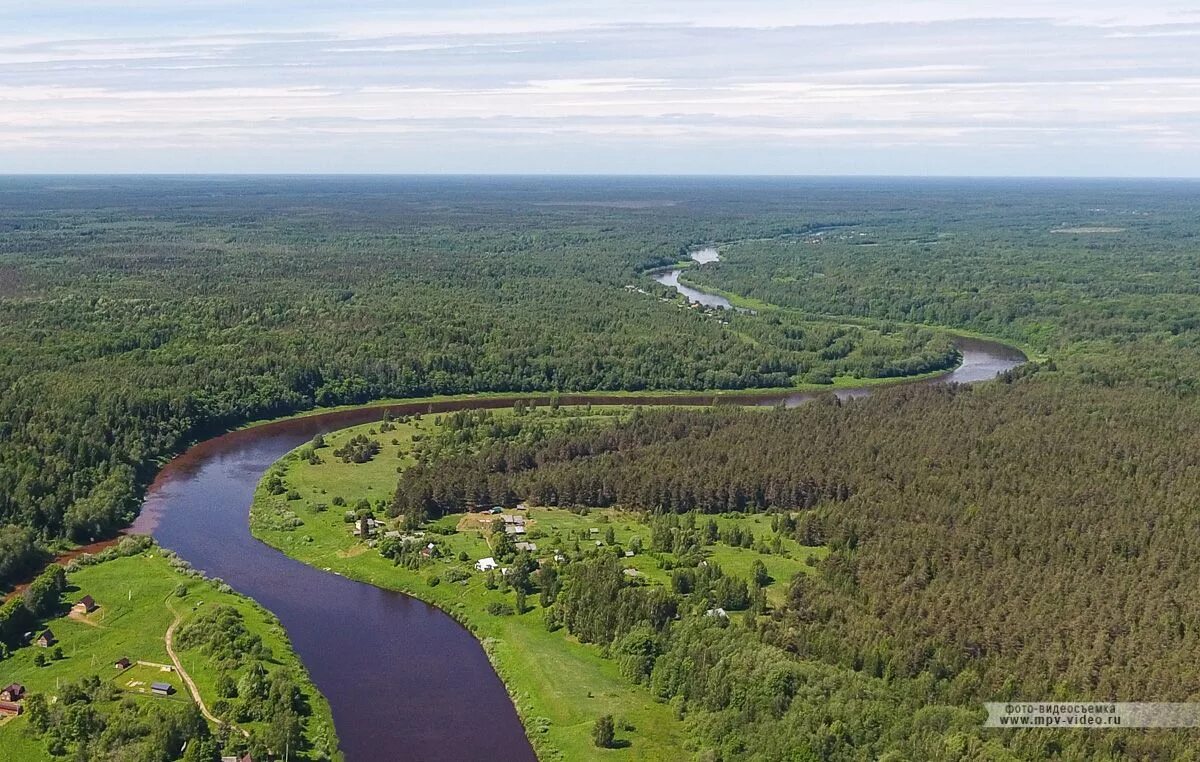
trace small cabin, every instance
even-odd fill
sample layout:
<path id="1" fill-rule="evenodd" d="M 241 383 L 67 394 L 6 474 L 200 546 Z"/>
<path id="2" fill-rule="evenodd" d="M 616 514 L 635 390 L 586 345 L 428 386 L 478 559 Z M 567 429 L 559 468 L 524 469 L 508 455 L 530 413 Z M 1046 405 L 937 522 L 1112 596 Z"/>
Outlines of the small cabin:
<path id="1" fill-rule="evenodd" d="M 21 714 L 23 710 L 23 706 L 18 702 L 0 700 L 0 716 L 16 716 Z"/>
<path id="2" fill-rule="evenodd" d="M 50 629 L 47 629 L 39 635 L 35 642 L 38 646 L 43 648 L 52 646 L 58 641 Z"/>
<path id="3" fill-rule="evenodd" d="M 123 657 L 114 662 L 114 668 L 119 670 L 123 670 L 128 669 L 131 665 L 131 660 L 125 657 Z"/>
<path id="4" fill-rule="evenodd" d="M 86 595 L 72 607 L 73 612 L 79 614 L 89 614 L 96 610 L 98 606 L 91 595 Z"/>
<path id="5" fill-rule="evenodd" d="M 498 565 L 493 557 L 487 557 L 479 560 L 474 564 L 477 571 L 488 571 L 496 569 Z"/>
<path id="6" fill-rule="evenodd" d="M 174 687 L 168 683 L 158 682 L 151 683 L 151 692 L 156 695 L 165 696 L 171 696 L 175 691 Z"/>
<path id="7" fill-rule="evenodd" d="M 22 684 L 14 683 L 9 685 L 0 691 L 0 701 L 11 701 L 13 702 L 22 700 L 25 694 L 25 688 Z"/>
<path id="8" fill-rule="evenodd" d="M 515 547 L 518 551 L 537 552 L 537 547 L 536 543 L 528 542 L 515 542 Z"/>

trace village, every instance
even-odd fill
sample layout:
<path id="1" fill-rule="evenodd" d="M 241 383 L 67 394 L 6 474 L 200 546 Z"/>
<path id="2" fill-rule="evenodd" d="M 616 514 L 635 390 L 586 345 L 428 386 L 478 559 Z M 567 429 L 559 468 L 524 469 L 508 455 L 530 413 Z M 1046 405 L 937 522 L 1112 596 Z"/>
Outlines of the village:
<path id="1" fill-rule="evenodd" d="M 164 719 L 193 716 L 208 726 L 212 741 L 224 730 L 219 748 L 223 762 L 261 762 L 270 758 L 259 735 L 267 723 L 262 719 L 236 717 L 220 686 L 222 674 L 209 666 L 210 659 L 187 629 L 216 611 L 238 610 L 247 637 L 256 638 L 280 660 L 270 666 L 299 665 L 283 634 L 262 611 L 234 592 L 173 561 L 173 554 L 152 545 L 148 539 L 130 539 L 93 557 L 46 569 L 42 576 L 9 597 L 0 625 L 17 621 L 28 626 L 6 632 L 0 656 L 0 759 L 31 761 L 61 758 L 73 738 L 60 729 L 65 715 L 84 710 L 99 723 L 120 714 L 126 732 L 144 722 L 127 742 L 158 743 L 149 729 Z M 325 701 L 310 684 L 301 687 L 314 711 L 302 722 L 329 738 L 333 725 Z M 173 745 L 167 754 L 180 755 L 185 749 Z"/>
<path id="2" fill-rule="evenodd" d="M 117 684 L 130 693 L 162 697 L 173 697 L 178 691 L 174 682 L 151 673 L 174 675 L 176 669 L 173 665 L 141 660 L 135 661 L 127 656 L 121 656 L 112 661 L 111 666 L 116 673 L 114 678 Z M 33 659 L 34 666 L 43 667 L 51 660 L 57 661 L 67 658 L 52 628 L 46 627 L 38 631 L 25 632 L 24 640 L 27 644 L 50 653 L 49 659 L 44 652 L 36 653 Z M 24 684 L 13 681 L 0 691 L 0 717 L 14 717 L 23 714 L 28 693 Z M 99 619 L 100 605 L 92 596 L 84 594 L 70 607 L 65 617 L 95 627 L 102 626 Z"/>

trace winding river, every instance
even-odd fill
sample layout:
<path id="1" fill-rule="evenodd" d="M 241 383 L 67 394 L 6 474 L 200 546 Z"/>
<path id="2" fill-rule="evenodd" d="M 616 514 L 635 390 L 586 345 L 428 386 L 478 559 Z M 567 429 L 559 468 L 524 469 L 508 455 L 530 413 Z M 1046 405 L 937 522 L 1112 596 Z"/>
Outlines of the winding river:
<path id="1" fill-rule="evenodd" d="M 150 487 L 133 532 L 147 533 L 211 576 L 221 578 L 274 613 L 280 619 L 319 690 L 329 699 L 345 757 L 351 761 L 401 758 L 427 760 L 534 760 L 534 754 L 512 703 L 478 641 L 449 615 L 416 599 L 307 566 L 254 539 L 248 529 L 248 513 L 257 483 L 273 461 L 320 433 L 380 419 L 385 409 L 401 414 L 485 407 L 510 407 L 516 399 L 538 401 L 537 396 L 521 396 L 415 402 L 340 410 L 283 420 L 228 433 L 196 445 L 166 465 Z M 990 378 L 1025 361 L 1021 352 L 994 342 L 965 339 L 960 344 L 964 362 L 956 371 L 921 383 L 970 382 Z M 561 404 L 706 404 L 714 400 L 712 392 L 686 396 L 560 395 Z M 814 394 L 780 393 L 771 395 L 731 394 L 720 397 L 728 403 L 799 404 L 813 398 Z M 848 398 L 869 393 L 861 389 L 840 391 Z"/>
<path id="2" fill-rule="evenodd" d="M 656 282 L 674 289 L 692 303 L 708 307 L 726 309 L 733 309 L 732 303 L 725 297 L 690 287 L 680 282 L 680 276 L 683 269 L 678 267 L 654 273 L 653 277 Z M 698 264 L 704 264 L 719 261 L 719 253 L 716 248 L 710 246 L 690 252 L 689 257 Z"/>

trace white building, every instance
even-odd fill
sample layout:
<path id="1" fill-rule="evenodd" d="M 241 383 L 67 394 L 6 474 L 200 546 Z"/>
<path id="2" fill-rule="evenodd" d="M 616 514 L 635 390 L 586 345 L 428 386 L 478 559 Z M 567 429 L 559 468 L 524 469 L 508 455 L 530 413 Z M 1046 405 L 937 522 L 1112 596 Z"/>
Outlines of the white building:
<path id="1" fill-rule="evenodd" d="M 479 571 L 489 571 L 498 568 L 498 565 L 493 557 L 488 557 L 478 560 L 475 564 L 475 568 Z"/>

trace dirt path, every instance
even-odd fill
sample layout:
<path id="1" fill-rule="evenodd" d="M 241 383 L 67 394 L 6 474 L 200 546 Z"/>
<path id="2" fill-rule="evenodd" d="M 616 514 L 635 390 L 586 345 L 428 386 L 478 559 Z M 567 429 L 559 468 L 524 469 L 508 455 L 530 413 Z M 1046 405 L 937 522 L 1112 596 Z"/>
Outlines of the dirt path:
<path id="1" fill-rule="evenodd" d="M 182 620 L 182 614 L 177 613 L 168 603 L 167 607 L 176 616 L 165 634 L 165 647 L 177 672 L 183 680 L 187 687 L 189 692 L 205 718 L 219 726 L 227 724 L 226 722 L 218 718 L 211 713 L 202 698 L 199 690 L 191 677 L 184 668 L 174 648 L 174 633 L 176 628 Z M 248 738 L 249 733 L 235 725 L 228 723 L 232 727 Z"/>

